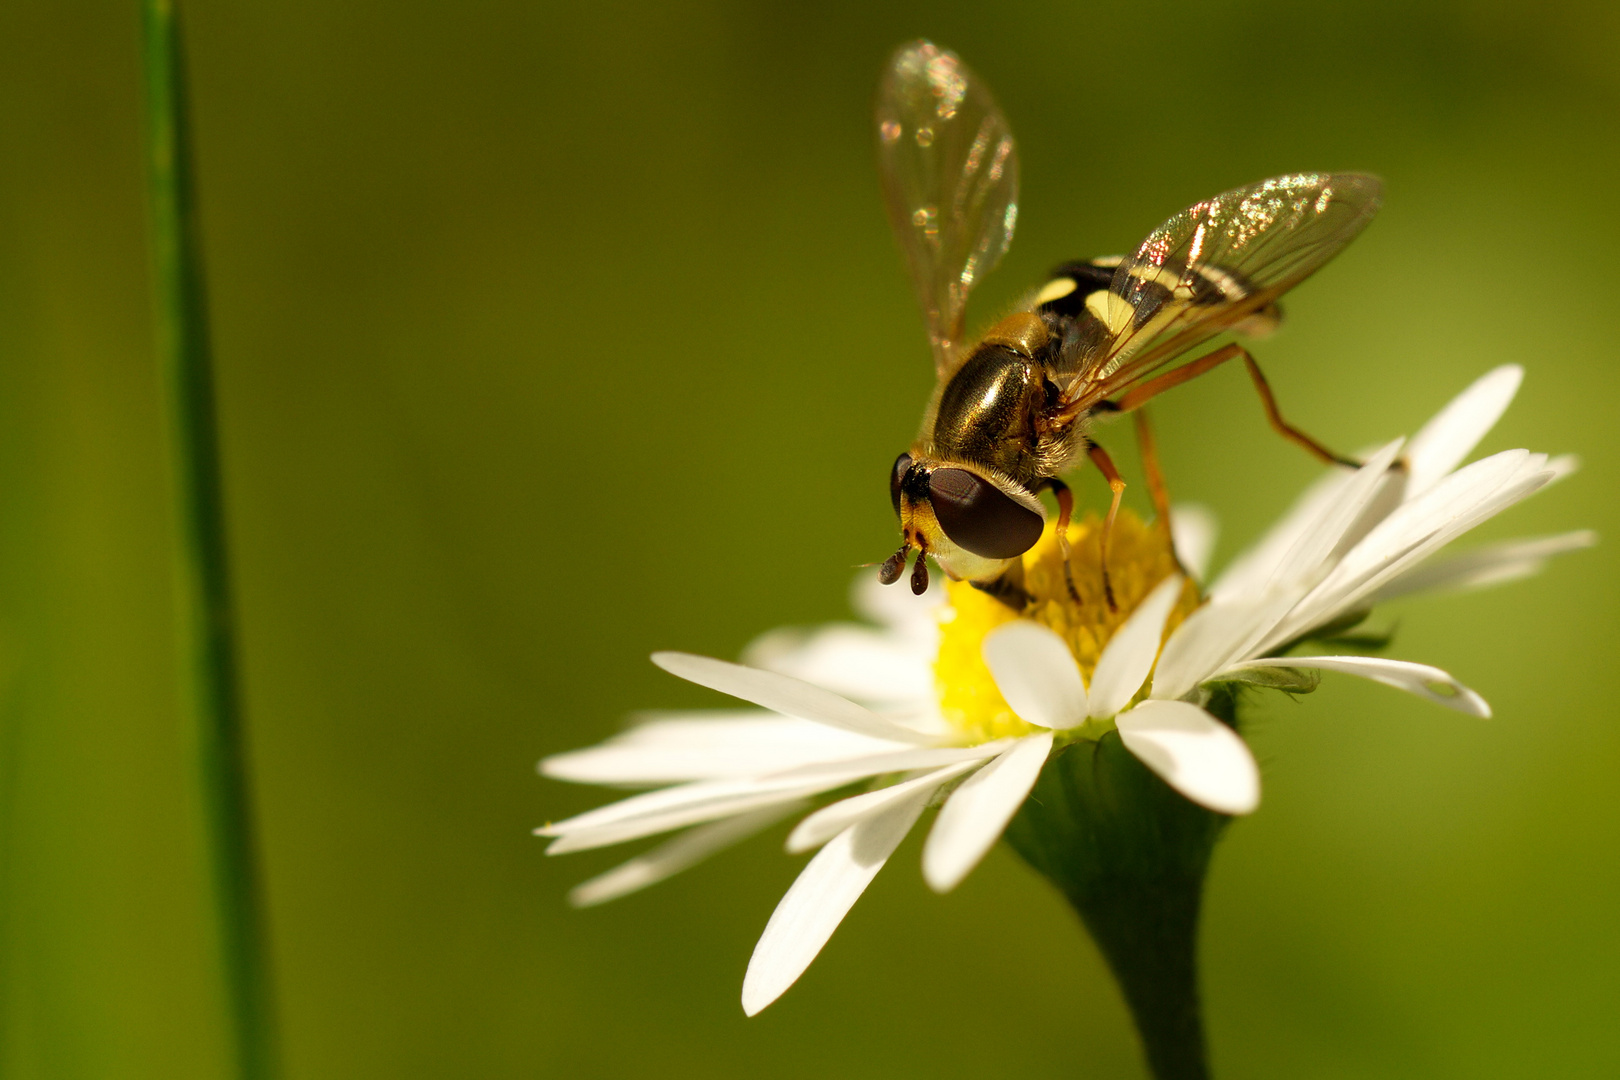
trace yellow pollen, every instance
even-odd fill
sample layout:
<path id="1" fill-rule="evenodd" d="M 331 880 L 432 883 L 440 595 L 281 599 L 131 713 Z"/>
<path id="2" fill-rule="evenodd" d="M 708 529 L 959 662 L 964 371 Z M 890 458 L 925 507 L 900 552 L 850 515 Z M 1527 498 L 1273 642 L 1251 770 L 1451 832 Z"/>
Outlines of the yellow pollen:
<path id="1" fill-rule="evenodd" d="M 1065 640 L 1088 686 L 1100 655 L 1107 642 L 1154 587 L 1178 569 L 1165 530 L 1123 509 L 1116 520 L 1110 548 L 1109 571 L 1119 610 L 1110 612 L 1103 595 L 1099 546 L 1102 522 L 1094 513 L 1070 526 L 1071 566 L 1079 604 L 1068 593 L 1053 523 L 1022 559 L 1023 587 L 1035 600 L 1022 615 L 964 581 L 947 582 L 950 605 L 942 613 L 940 645 L 935 664 L 935 686 L 943 716 L 970 743 L 1026 734 L 1036 730 L 1017 717 L 1002 697 L 982 657 L 983 637 L 996 627 L 1021 617 L 1046 625 Z M 1166 626 L 1166 636 L 1200 603 L 1195 585 L 1189 581 Z"/>

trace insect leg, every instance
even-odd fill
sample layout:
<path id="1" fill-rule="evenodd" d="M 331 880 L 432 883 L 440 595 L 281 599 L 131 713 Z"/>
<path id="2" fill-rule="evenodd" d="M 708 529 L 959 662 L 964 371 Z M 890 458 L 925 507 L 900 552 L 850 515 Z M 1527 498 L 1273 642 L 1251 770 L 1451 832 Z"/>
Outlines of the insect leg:
<path id="1" fill-rule="evenodd" d="M 1245 366 L 1261 398 L 1270 424 L 1280 434 L 1304 448 L 1326 464 L 1336 464 L 1353 469 L 1360 468 L 1361 462 L 1334 453 L 1298 429 L 1287 423 L 1281 416 L 1267 381 L 1256 363 L 1247 351 L 1239 347 Z"/>
<path id="2" fill-rule="evenodd" d="M 1268 419 L 1274 430 L 1303 448 L 1325 463 L 1357 468 L 1361 463 L 1334 453 L 1283 419 L 1267 381 L 1248 351 L 1240 345 L 1231 343 L 1204 356 L 1145 382 L 1120 397 L 1116 403 L 1119 411 L 1133 411 L 1161 393 L 1190 380 L 1233 358 L 1241 357 L 1260 397 Z"/>
<path id="3" fill-rule="evenodd" d="M 1167 488 L 1159 461 L 1155 439 L 1145 411 L 1137 411 L 1133 418 L 1145 479 L 1156 514 L 1167 535 L 1170 531 L 1170 503 Z"/>
<path id="4" fill-rule="evenodd" d="M 1124 394 L 1113 403 L 1114 410 L 1122 412 L 1132 412 L 1160 394 L 1195 378 L 1240 354 L 1247 355 L 1241 347 L 1233 343 L 1146 381 Z"/>
<path id="5" fill-rule="evenodd" d="M 1133 413 L 1134 424 L 1140 452 L 1144 475 L 1155 510 L 1159 528 L 1163 531 L 1167 543 L 1178 568 L 1185 576 L 1190 576 L 1176 554 L 1168 491 L 1158 456 L 1155 438 L 1145 410 L 1140 410 Z"/>
<path id="6" fill-rule="evenodd" d="M 1105 450 L 1099 445 L 1091 444 L 1086 453 L 1103 474 L 1109 484 L 1112 494 L 1112 500 L 1099 541 L 1099 556 L 1105 597 L 1110 611 L 1117 611 L 1117 606 L 1112 589 L 1108 569 L 1108 557 L 1111 536 L 1125 487 L 1125 483 Z"/>
<path id="7" fill-rule="evenodd" d="M 969 581 L 971 586 L 1005 604 L 1016 613 L 1021 614 L 1034 602 L 1034 597 L 1015 580 L 1010 572 L 989 582 Z"/>
<path id="8" fill-rule="evenodd" d="M 1061 557 L 1063 561 L 1064 577 L 1069 595 L 1077 604 L 1082 601 L 1074 583 L 1068 532 L 1072 517 L 1074 502 L 1072 492 L 1064 482 L 1054 477 L 1047 481 L 1054 493 L 1059 509 L 1059 513 L 1055 530 Z"/>

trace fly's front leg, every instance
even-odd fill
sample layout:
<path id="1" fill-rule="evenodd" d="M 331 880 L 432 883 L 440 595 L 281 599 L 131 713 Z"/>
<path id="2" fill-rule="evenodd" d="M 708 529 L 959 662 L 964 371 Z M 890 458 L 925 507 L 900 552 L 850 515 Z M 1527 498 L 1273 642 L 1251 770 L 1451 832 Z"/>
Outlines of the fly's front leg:
<path id="1" fill-rule="evenodd" d="M 970 580 L 969 584 L 974 588 L 990 596 L 1006 605 L 1016 613 L 1021 614 L 1034 602 L 1034 596 L 1023 587 L 1023 570 L 1021 560 L 1015 560 L 1013 564 L 997 578 L 987 581 Z"/>
<path id="2" fill-rule="evenodd" d="M 1105 598 L 1110 611 L 1117 611 L 1117 605 L 1112 588 L 1108 567 L 1110 540 L 1125 487 L 1125 483 L 1105 450 L 1100 445 L 1090 444 L 1087 453 L 1093 463 L 1099 468 L 1111 488 L 1112 500 L 1099 540 L 1099 554 Z"/>
<path id="3" fill-rule="evenodd" d="M 1073 513 L 1074 499 L 1071 491 L 1065 483 L 1054 477 L 1047 481 L 1054 493 L 1059 509 L 1059 514 L 1056 525 L 1056 535 L 1061 558 L 1062 558 L 1065 583 L 1071 599 L 1078 604 L 1081 599 L 1074 582 L 1068 533 Z"/>

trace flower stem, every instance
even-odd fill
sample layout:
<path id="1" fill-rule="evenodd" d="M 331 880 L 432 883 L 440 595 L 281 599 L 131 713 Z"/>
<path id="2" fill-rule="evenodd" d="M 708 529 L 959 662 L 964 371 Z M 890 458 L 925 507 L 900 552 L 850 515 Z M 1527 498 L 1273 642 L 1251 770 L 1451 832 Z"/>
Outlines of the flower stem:
<path id="1" fill-rule="evenodd" d="M 221 955 L 237 1075 L 245 1080 L 269 1080 L 278 1073 L 259 870 L 254 839 L 225 536 L 223 497 L 204 284 L 196 222 L 183 61 L 176 13 L 171 0 L 146 0 L 143 13 L 146 122 L 159 358 L 172 436 L 178 518 L 177 582 L 181 594 L 182 654 L 188 669 L 189 698 L 218 912 Z"/>
<path id="2" fill-rule="evenodd" d="M 1059 888 L 1081 917 L 1119 983 L 1138 1030 L 1151 1073 L 1158 1080 L 1209 1080 L 1196 971 L 1197 926 L 1203 885 L 1215 843 L 1227 819 L 1185 800 L 1143 766 L 1112 731 L 1097 741 L 1078 740 L 1050 759 L 1031 795 L 1005 835 L 1018 854 Z M 1219 696 L 1208 709 L 1229 723 L 1233 722 L 1233 699 Z"/>

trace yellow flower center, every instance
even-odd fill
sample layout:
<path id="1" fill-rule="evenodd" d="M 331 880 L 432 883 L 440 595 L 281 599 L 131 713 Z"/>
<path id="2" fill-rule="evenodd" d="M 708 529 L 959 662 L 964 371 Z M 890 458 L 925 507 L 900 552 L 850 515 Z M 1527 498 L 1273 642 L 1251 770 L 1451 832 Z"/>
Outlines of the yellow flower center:
<path id="1" fill-rule="evenodd" d="M 1071 525 L 1068 533 L 1073 581 L 1080 598 L 1078 604 L 1067 590 L 1054 524 L 1050 524 L 1037 544 L 1022 556 L 1025 589 L 1035 600 L 1022 615 L 964 581 L 946 583 L 950 605 L 942 611 L 940 647 L 935 664 L 936 691 L 943 716 L 970 743 L 1030 733 L 1035 729 L 1017 717 L 1002 696 L 981 654 L 984 637 L 992 629 L 1022 616 L 1051 628 L 1066 642 L 1088 686 L 1102 650 L 1113 635 L 1154 587 L 1178 569 L 1165 529 L 1147 524 L 1129 510 L 1119 513 L 1110 545 L 1109 572 L 1118 610 L 1110 610 L 1104 598 L 1099 547 L 1101 521 L 1094 513 Z M 1189 581 L 1166 626 L 1168 635 L 1199 603 L 1196 586 Z"/>

